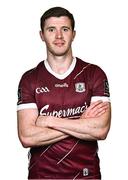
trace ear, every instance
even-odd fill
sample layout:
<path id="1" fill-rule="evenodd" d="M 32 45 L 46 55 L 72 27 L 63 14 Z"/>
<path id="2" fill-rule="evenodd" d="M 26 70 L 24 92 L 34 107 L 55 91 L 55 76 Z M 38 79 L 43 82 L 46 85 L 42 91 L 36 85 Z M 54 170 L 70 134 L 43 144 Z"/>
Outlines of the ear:
<path id="1" fill-rule="evenodd" d="M 44 35 L 42 31 L 39 31 L 40 36 L 42 40 L 43 42 L 44 40 Z"/>
<path id="2" fill-rule="evenodd" d="M 76 31 L 74 30 L 73 32 L 73 36 L 72 41 L 73 41 L 76 35 Z"/>

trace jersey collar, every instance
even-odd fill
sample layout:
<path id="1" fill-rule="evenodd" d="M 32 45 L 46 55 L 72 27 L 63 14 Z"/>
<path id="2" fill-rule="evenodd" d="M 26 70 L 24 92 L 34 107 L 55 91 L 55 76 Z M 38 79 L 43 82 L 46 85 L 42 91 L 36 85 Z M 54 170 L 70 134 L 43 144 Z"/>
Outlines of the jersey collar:
<path id="1" fill-rule="evenodd" d="M 47 60 L 44 60 L 44 63 L 45 67 L 49 73 L 56 77 L 57 78 L 61 80 L 65 79 L 74 69 L 76 64 L 76 60 L 77 61 L 75 57 L 74 57 L 72 62 L 68 70 L 63 74 L 59 74 L 54 72 L 51 68 Z"/>

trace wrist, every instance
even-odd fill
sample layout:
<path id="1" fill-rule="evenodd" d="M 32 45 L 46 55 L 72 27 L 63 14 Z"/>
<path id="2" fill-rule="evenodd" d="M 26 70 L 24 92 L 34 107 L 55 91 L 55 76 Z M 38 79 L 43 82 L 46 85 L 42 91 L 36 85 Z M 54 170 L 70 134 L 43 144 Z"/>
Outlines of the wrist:
<path id="1" fill-rule="evenodd" d="M 50 128 L 60 127 L 64 122 L 63 123 L 63 118 L 58 118 L 53 116 L 49 116 L 49 118 L 47 122 L 47 126 Z"/>
<path id="2" fill-rule="evenodd" d="M 36 125 L 39 126 L 44 127 L 48 127 L 48 126 L 47 123 L 48 125 L 47 118 L 46 116 L 39 116 L 36 121 Z"/>

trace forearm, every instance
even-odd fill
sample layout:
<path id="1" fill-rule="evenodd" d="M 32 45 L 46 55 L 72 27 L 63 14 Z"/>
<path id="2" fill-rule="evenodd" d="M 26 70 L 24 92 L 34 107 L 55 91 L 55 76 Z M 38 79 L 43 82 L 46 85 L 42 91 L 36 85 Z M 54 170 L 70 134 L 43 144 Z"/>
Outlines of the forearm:
<path id="1" fill-rule="evenodd" d="M 78 133 L 75 129 L 75 131 L 64 128 L 56 127 L 54 127 L 54 130 L 56 128 L 57 130 L 61 130 L 60 131 L 70 135 L 71 136 L 73 136 L 79 139 L 88 140 L 86 141 L 90 140 L 88 141 L 93 140 L 91 141 L 96 140 L 98 139 L 96 137 L 91 135 L 84 132 L 85 133 L 79 132 Z"/>
<path id="2" fill-rule="evenodd" d="M 82 130 L 79 128 L 83 126 L 79 124 L 82 122 L 78 120 L 67 119 L 69 118 L 66 119 L 53 117 L 54 116 L 39 116 L 36 122 L 36 125 L 45 128 L 43 127 L 47 128 L 45 127 L 51 128 L 55 130 L 55 129 L 64 133 L 67 134 L 71 135 L 78 138 L 82 139 L 84 138 L 85 140 L 85 131 L 84 133 L 80 132 Z M 91 135 L 86 134 L 86 139 L 94 139 L 96 138 L 89 136 Z M 76 125 L 74 128 L 74 121 Z"/>
<path id="3" fill-rule="evenodd" d="M 74 120 L 64 119 L 59 119 L 57 118 L 53 120 L 55 121 L 49 121 L 48 123 L 48 127 L 50 127 L 54 129 L 59 130 L 63 132 L 81 139 L 88 140 L 88 139 L 93 140 L 105 139 L 106 136 L 109 129 L 110 123 L 109 125 L 108 115 L 102 115 L 102 116 L 95 118 L 78 119 Z"/>
<path id="4" fill-rule="evenodd" d="M 53 129 L 49 128 L 45 128 L 39 127 L 32 125 L 32 126 L 28 128 L 30 129 L 25 130 L 24 136 L 22 136 L 22 139 L 24 143 L 23 142 L 24 146 L 25 147 L 29 147 L 38 146 L 52 144 L 64 139 L 69 136 L 65 134 L 65 133 L 58 130 Z"/>
<path id="5" fill-rule="evenodd" d="M 86 119 L 78 119 L 74 120 L 64 119 L 59 120 L 59 119 L 54 120 L 56 121 L 51 121 L 48 126 L 52 128 L 60 131 L 75 137 L 80 139 L 89 140 L 96 140 L 98 135 L 97 136 L 98 129 L 97 127 L 93 127 L 95 126 L 90 124 L 92 123 L 88 123 L 87 124 Z"/>
<path id="6" fill-rule="evenodd" d="M 65 133 L 76 137 L 80 139 L 89 140 L 93 140 L 104 139 L 109 129 L 110 123 L 110 104 L 106 103 L 96 102 L 91 105 L 85 113 L 84 112 L 80 118 L 81 119 L 74 119 L 62 118 L 58 118 L 51 116 L 40 116 L 37 121 L 37 124 L 43 127 L 47 127 L 58 130 Z"/>

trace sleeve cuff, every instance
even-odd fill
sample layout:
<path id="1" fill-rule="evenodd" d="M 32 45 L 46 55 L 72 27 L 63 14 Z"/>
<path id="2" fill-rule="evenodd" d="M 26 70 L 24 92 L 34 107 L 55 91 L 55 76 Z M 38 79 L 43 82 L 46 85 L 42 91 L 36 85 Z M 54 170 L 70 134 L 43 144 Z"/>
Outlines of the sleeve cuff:
<path id="1" fill-rule="evenodd" d="M 32 109 L 30 108 L 34 109 L 37 109 L 37 107 L 36 103 L 27 103 L 25 104 L 21 104 L 17 106 L 17 111 L 25 109 Z"/>
<path id="2" fill-rule="evenodd" d="M 110 99 L 110 97 L 104 96 L 94 96 L 91 98 L 91 102 L 95 102 L 99 100 L 102 100 L 104 102 L 111 102 Z"/>

